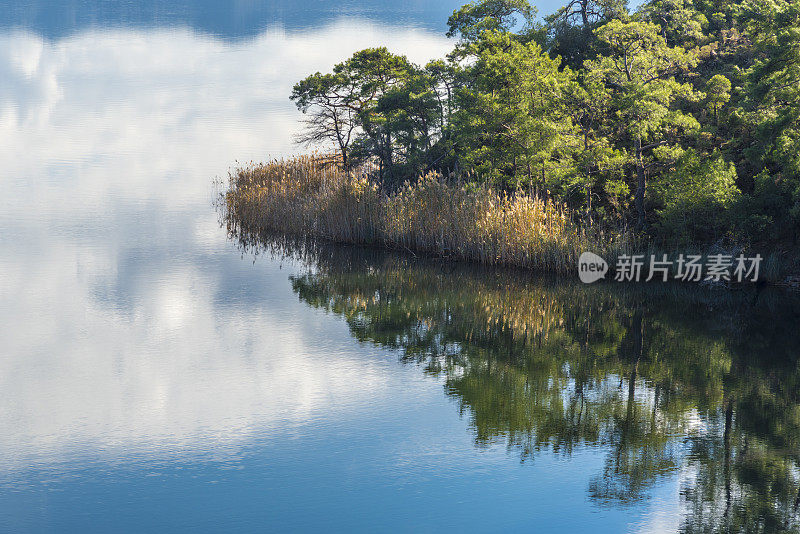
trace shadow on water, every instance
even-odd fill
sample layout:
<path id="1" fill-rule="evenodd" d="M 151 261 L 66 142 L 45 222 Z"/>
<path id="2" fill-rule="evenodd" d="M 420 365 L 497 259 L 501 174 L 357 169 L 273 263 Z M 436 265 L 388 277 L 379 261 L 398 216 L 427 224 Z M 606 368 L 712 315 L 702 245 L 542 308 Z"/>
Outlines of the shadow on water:
<path id="1" fill-rule="evenodd" d="M 344 317 L 355 339 L 398 351 L 403 362 L 419 365 L 426 373 L 442 378 L 445 390 L 469 420 L 478 448 L 503 443 L 524 461 L 532 461 L 545 451 L 566 457 L 587 448 L 606 456 L 603 471 L 587 474 L 588 498 L 602 506 L 623 506 L 646 499 L 654 486 L 667 477 L 677 477 L 681 489 L 682 531 L 796 531 L 800 529 L 800 353 L 800 299 L 774 290 L 717 291 L 687 285 L 625 285 L 610 283 L 594 286 L 537 276 L 524 272 L 446 263 L 365 249 L 233 234 L 245 251 L 289 255 L 305 264 L 304 274 L 291 277 L 292 290 L 308 305 Z"/>

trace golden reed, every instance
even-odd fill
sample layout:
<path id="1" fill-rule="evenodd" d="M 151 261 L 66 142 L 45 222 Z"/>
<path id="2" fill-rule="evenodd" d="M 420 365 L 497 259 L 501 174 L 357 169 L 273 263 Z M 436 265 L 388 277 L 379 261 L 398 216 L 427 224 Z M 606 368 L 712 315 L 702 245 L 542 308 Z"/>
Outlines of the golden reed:
<path id="1" fill-rule="evenodd" d="M 225 219 L 231 232 L 266 232 L 290 236 L 303 236 L 343 243 L 374 245 L 490 264 L 501 264 L 563 274 L 574 274 L 581 252 L 590 250 L 606 258 L 632 251 L 630 239 L 593 229 L 589 231 L 577 225 L 566 207 L 557 203 L 521 193 L 508 195 L 484 185 L 455 183 L 433 172 L 392 192 L 384 191 L 368 177 L 373 169 L 361 168 L 344 173 L 337 165 L 334 157 L 300 156 L 295 158 L 250 165 L 231 172 L 229 188 L 224 197 Z"/>

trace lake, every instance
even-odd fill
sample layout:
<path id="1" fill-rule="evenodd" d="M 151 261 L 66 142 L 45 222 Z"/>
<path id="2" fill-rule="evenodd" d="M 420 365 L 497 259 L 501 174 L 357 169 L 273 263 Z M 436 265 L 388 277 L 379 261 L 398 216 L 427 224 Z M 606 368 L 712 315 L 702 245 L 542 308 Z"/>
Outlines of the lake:
<path id="1" fill-rule="evenodd" d="M 230 2 L 149 0 L 144 2 L 0 0 L 0 160 L 3 164 L 0 204 L 0 391 L 0 532 L 490 531 L 606 532 L 797 531 L 800 524 L 800 298 L 777 290 L 752 288 L 731 292 L 684 286 L 584 285 L 513 270 L 487 269 L 359 248 L 297 242 L 227 231 L 215 203 L 231 169 L 238 165 L 301 152 L 292 140 L 302 118 L 287 98 L 294 83 L 309 73 L 326 70 L 360 48 L 383 45 L 418 62 L 443 55 L 453 44 L 444 37 L 446 16 L 462 2 L 384 0 Z M 540 3 L 540 15 L 554 11 L 558 2 Z"/>

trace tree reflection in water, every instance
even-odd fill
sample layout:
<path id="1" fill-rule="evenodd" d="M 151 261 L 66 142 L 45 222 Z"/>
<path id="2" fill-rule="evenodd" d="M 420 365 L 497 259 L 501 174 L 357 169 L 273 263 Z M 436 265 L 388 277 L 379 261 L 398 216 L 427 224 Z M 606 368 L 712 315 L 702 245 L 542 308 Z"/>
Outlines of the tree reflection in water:
<path id="1" fill-rule="evenodd" d="M 502 442 L 528 462 L 544 451 L 567 456 L 581 448 L 599 449 L 606 456 L 603 472 L 588 475 L 588 496 L 599 504 L 618 506 L 640 501 L 662 477 L 680 475 L 684 513 L 681 529 L 687 532 L 770 531 L 799 530 L 800 486 L 800 366 L 799 300 L 794 296 L 768 290 L 712 291 L 695 286 L 603 284 L 589 287 L 568 281 L 535 277 L 527 273 L 483 269 L 347 247 L 316 245 L 288 246 L 284 240 L 261 243 L 284 253 L 288 250 L 306 263 L 307 273 L 290 278 L 294 290 L 306 304 L 343 316 L 356 340 L 398 350 L 404 362 L 419 364 L 425 372 L 443 378 L 446 391 L 469 419 L 479 448 Z M 259 242 L 239 235 L 245 249 Z"/>

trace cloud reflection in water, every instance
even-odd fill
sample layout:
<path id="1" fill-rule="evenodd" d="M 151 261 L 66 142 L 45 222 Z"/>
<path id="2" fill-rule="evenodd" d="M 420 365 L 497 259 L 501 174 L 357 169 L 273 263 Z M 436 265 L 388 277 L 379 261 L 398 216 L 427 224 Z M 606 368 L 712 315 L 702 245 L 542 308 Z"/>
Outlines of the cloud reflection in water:
<path id="1" fill-rule="evenodd" d="M 342 324 L 315 324 L 315 313 L 299 310 L 286 283 L 286 272 L 265 264 L 254 269 L 234 252 L 216 222 L 211 181 L 239 161 L 291 154 L 299 149 L 291 143 L 300 116 L 288 98 L 293 83 L 310 72 L 327 69 L 359 48 L 383 44 L 420 62 L 444 54 L 449 45 L 444 37 L 418 30 L 393 29 L 353 20 L 336 22 L 318 31 L 287 33 L 276 28 L 246 41 L 229 42 L 182 29 L 87 31 L 53 42 L 20 30 L 0 34 L 0 161 L 4 162 L 0 208 L 0 320 L 4 326 L 0 387 L 8 400 L 0 405 L 0 467 L 16 469 L 32 463 L 58 461 L 75 454 L 96 454 L 113 458 L 213 451 L 221 446 L 241 443 L 253 435 L 286 432 L 286 426 L 310 420 L 318 410 L 335 411 L 378 395 L 389 378 L 379 365 L 366 363 L 355 353 Z"/>

